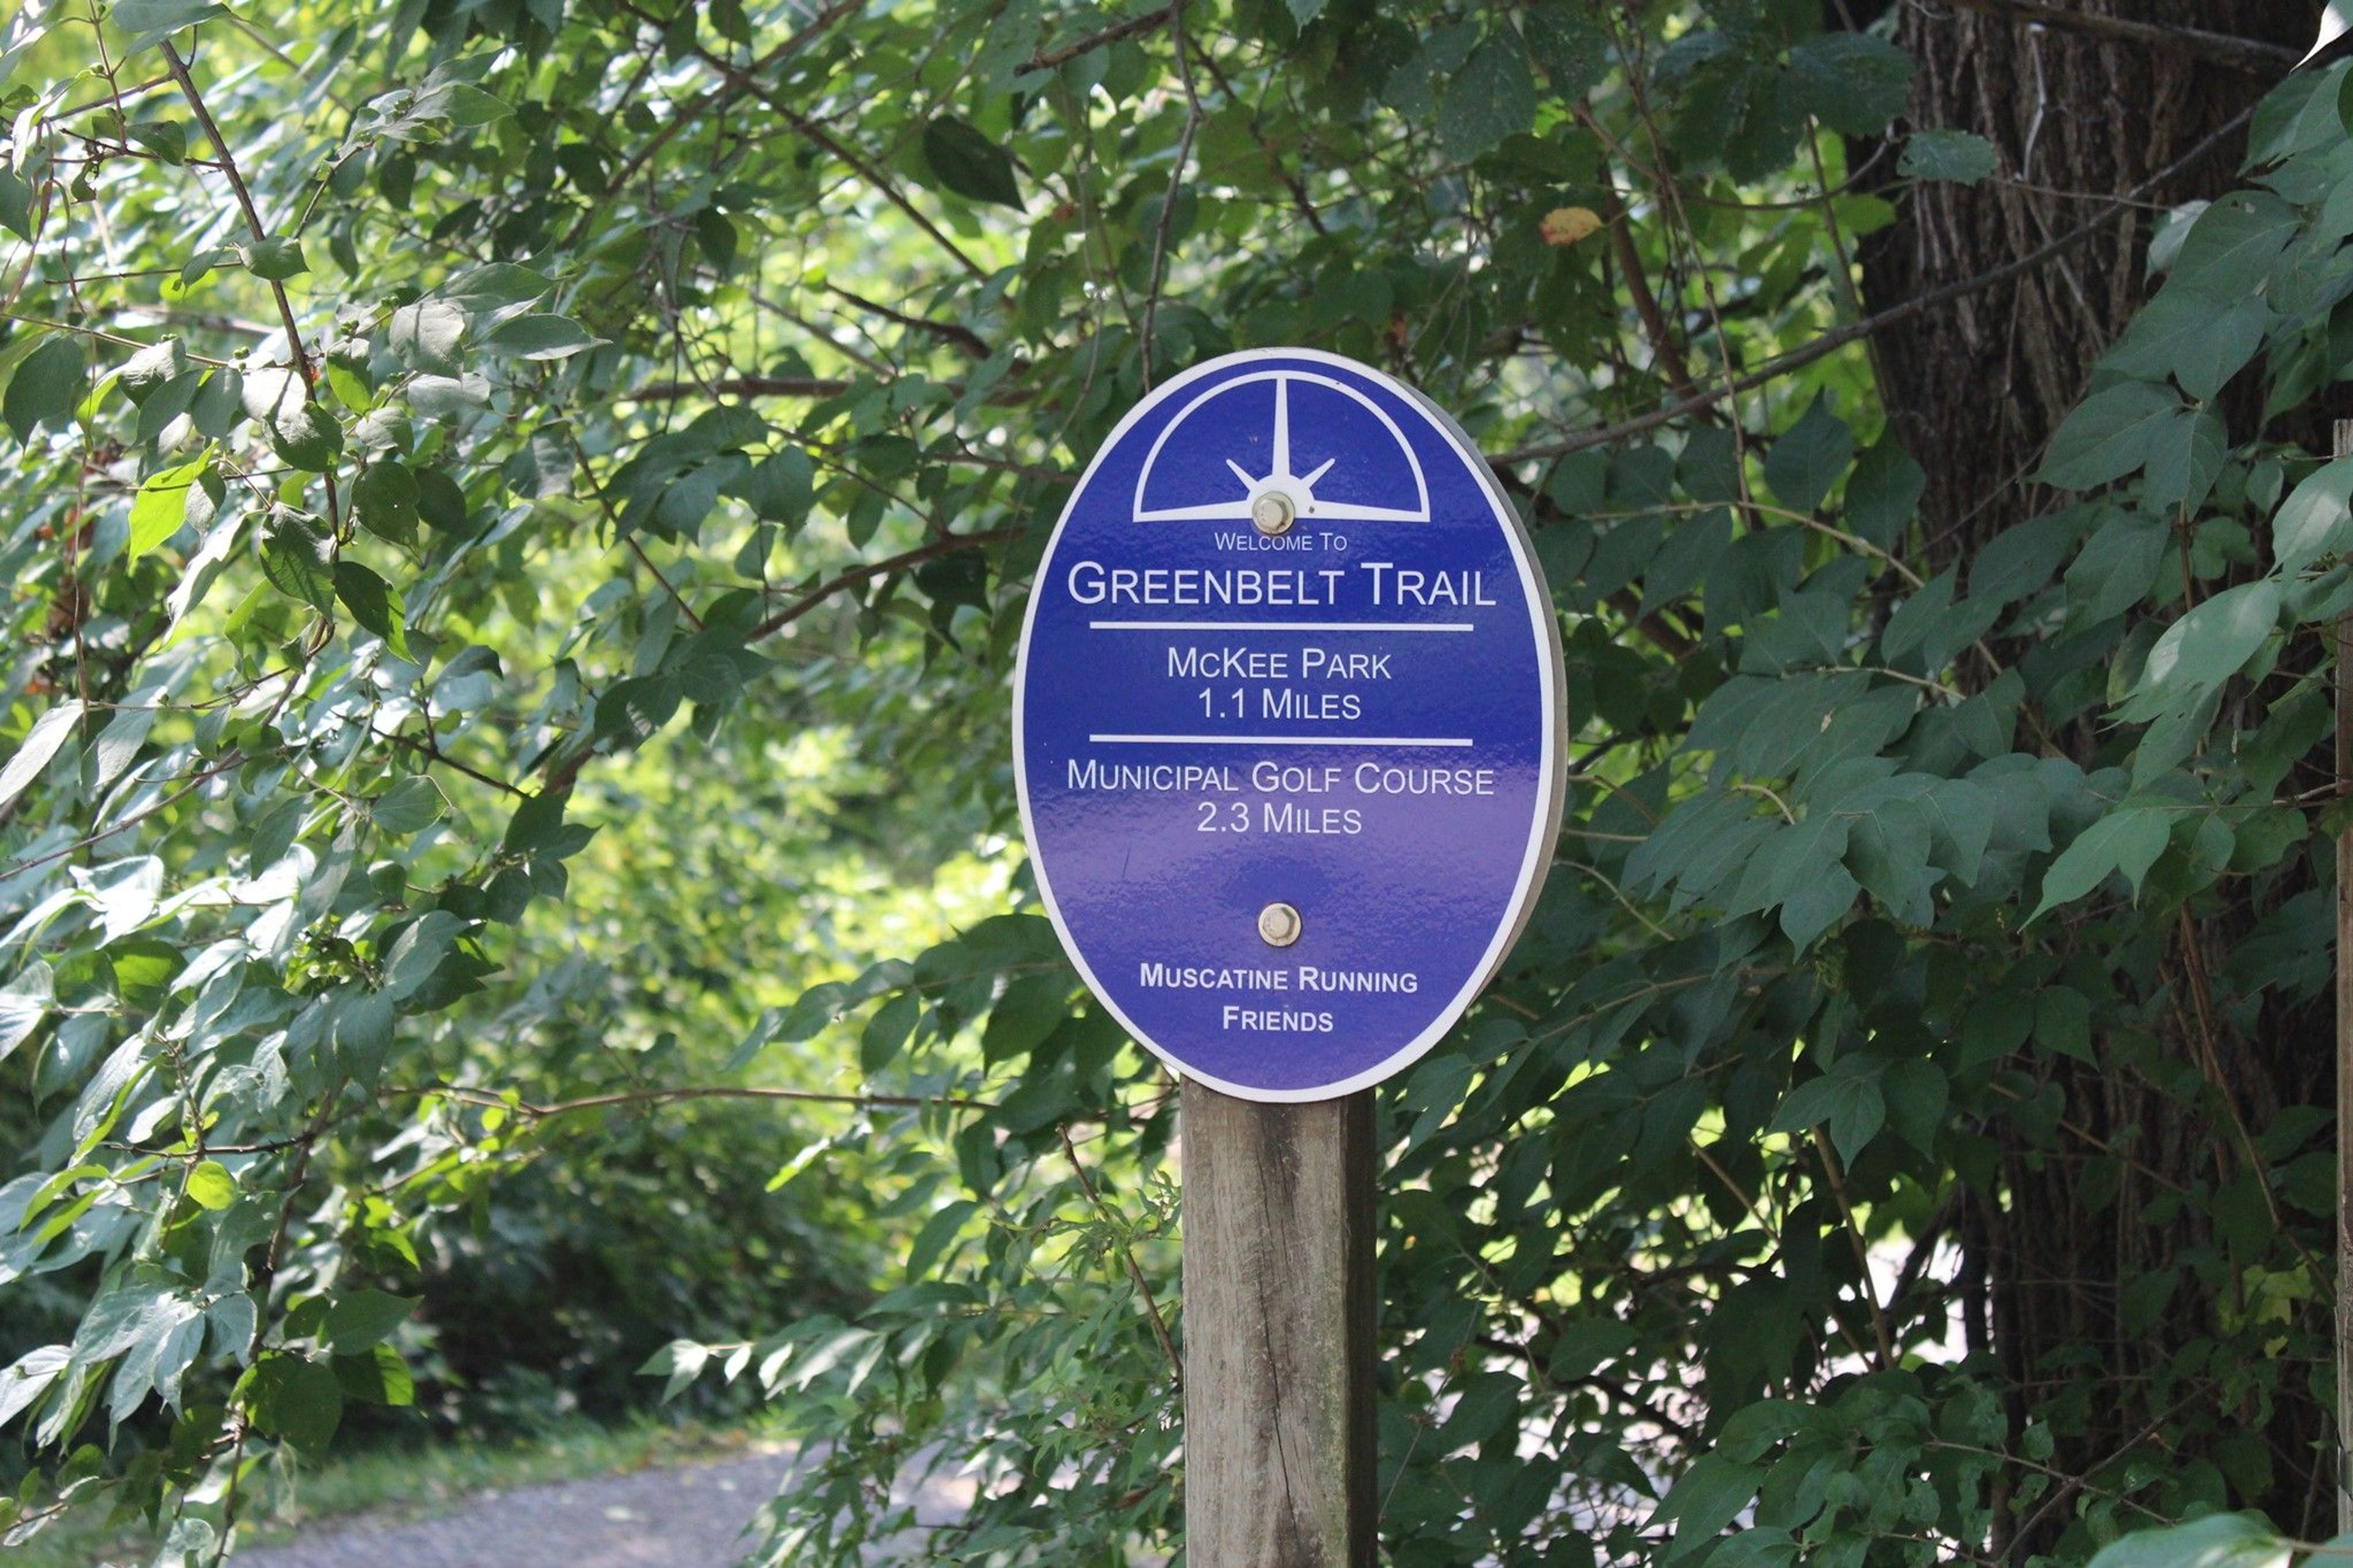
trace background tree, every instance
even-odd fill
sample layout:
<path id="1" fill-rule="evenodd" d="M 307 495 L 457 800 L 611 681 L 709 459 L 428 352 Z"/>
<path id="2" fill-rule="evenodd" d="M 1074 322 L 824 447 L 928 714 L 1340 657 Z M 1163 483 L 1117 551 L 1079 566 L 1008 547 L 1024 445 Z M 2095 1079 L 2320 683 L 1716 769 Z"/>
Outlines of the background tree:
<path id="1" fill-rule="evenodd" d="M 1892 427 L 1925 468 L 1923 571 L 1968 563 L 2003 531 L 2052 506 L 2051 490 L 2029 482 L 2055 428 L 2087 390 L 2089 369 L 2126 330 L 2148 297 L 2146 215 L 2226 195 L 2245 141 L 2239 129 L 2314 32 L 2309 5 L 2234 6 L 2219 34 L 2211 7 L 2084 5 L 2031 17 L 2002 5 L 1896 9 L 1895 37 L 1918 61 L 1910 113 L 1914 123 L 1968 125 L 1995 143 L 2010 181 L 1918 186 L 1899 201 L 1898 221 L 1860 245 L 1862 294 L 1874 309 L 1983 275 L 2071 230 L 2114 192 L 2138 190 L 2143 210 L 2120 214 L 2059 258 L 1876 334 L 1873 358 Z M 2080 1360 L 2081 1346 L 2110 1340 L 2098 1384 L 2085 1380 L 2080 1426 L 2063 1440 L 2064 1468 L 2076 1471 L 2136 1445 L 2136 1434 L 2163 1413 L 2146 1400 L 2147 1373 L 2210 1331 L 2215 1303 L 2191 1280 L 2146 1335 L 2115 1336 L 2117 1289 L 2212 1243 L 2195 1210 L 2137 1230 L 2110 1224 L 2098 1173 L 2040 1161 L 2030 1141 L 2012 1139 L 2004 1202 L 1961 1196 L 1952 1226 L 1989 1291 L 1970 1343 L 2000 1353 L 2016 1389 Z M 2207 1056 L 2252 1124 L 2270 1125 L 2284 1108 L 2328 1103 L 2334 1019 L 2326 1005 L 2271 1006 L 2258 1028 L 2168 1041 L 2168 1055 Z M 2053 1073 L 2087 1131 L 2139 1140 L 2143 1159 L 2178 1184 L 2216 1180 L 2211 1150 L 2232 1135 L 2214 1110 L 2097 1068 L 2056 1064 Z M 2244 375 L 2220 396 L 2231 429 L 2326 448 L 2327 411 L 2342 411 L 2343 396 L 2300 386 L 2283 406 L 2265 406 L 2270 388 Z M 2189 989 L 2188 972 L 2242 940 L 2257 910 L 2236 901 L 2177 931 L 2174 988 Z M 2265 1426 L 2276 1453 L 2305 1454 L 2331 1440 L 2322 1403 L 2294 1388 Z M 2306 1519 L 2315 1471 L 2297 1461 L 2262 1501 L 2284 1518 Z M 2104 737 L 2082 725 L 2064 740 L 2068 755 L 2091 763 Z M 2130 1173 L 2116 1204 L 2147 1202 L 2162 1190 Z"/>
<path id="2" fill-rule="evenodd" d="M 1321 0 L 1099 11 L 949 0 L 893 9 L 509 0 L 248 16 L 193 0 L 70 1 L 17 14 L 1 45 L 0 375 L 12 462 L 0 819 L 0 1071 L 26 1153 L 0 1192 L 1 1418 L 26 1438 L 11 1528 L 27 1536 L 79 1501 L 153 1520 L 159 1563 L 208 1562 L 344 1425 L 482 1421 L 507 1356 L 526 1397 L 623 1404 L 614 1373 L 647 1351 L 668 1394 L 769 1401 L 825 1447 L 764 1516 L 765 1560 L 1101 1563 L 1166 1551 L 1181 1512 L 1172 1087 L 1078 989 L 1020 866 L 1003 695 L 1031 571 L 1073 477 L 1122 412 L 1175 369 L 1236 345 L 1310 342 L 1381 364 L 1460 413 L 1534 524 L 1567 639 L 1574 793 L 1559 864 L 1526 942 L 1453 1040 L 1383 1092 L 1383 1531 L 1399 1563 L 2082 1559 L 2128 1525 L 2255 1506 L 2306 1537 L 2326 1529 L 2332 1174 L 2321 1037 L 2335 805 L 2324 630 L 2347 609 L 2353 467 L 2307 451 L 2346 354 L 2353 216 L 2341 64 L 2284 81 L 2299 20 L 2001 4 L 1865 12 L 1804 0 L 1472 8 Z M 923 1468 L 978 1477 L 969 1517 L 910 1535 L 902 1481 Z M 2252 1524 L 2205 1524 L 2191 1541 L 2276 1556 Z"/>

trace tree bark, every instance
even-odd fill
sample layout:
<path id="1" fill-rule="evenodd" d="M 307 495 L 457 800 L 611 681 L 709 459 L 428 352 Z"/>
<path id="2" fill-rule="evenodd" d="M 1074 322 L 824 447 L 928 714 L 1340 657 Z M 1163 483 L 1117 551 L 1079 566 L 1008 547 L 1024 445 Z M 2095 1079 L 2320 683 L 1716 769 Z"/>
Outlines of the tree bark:
<path id="1" fill-rule="evenodd" d="M 1905 0 L 1897 36 L 1918 61 L 1911 115 L 1915 124 L 1972 131 L 1994 142 L 2001 172 L 1981 184 L 1921 184 L 1903 198 L 1903 221 L 1866 241 L 1861 255 L 1866 297 L 1878 308 L 2000 264 L 2076 226 L 2091 207 L 2162 171 L 2256 101 L 2274 79 L 2213 63 L 2188 47 L 2168 50 L 1926 0 Z M 2040 271 L 1888 330 L 1876 342 L 1883 386 L 1897 435 L 1927 472 L 1926 520 L 1939 563 L 1961 558 L 2039 505 L 2031 488 L 2016 482 L 2036 467 L 2051 431 L 2083 395 L 2090 367 L 2143 303 L 2146 244 L 2157 210 L 2230 189 L 2243 141 L 2227 137 L 2199 166 L 2152 194 L 2152 210 L 2124 217 Z M 2068 11 L 2234 34 L 2288 47 L 2310 41 L 2316 8 L 2306 0 L 2247 0 L 2223 8 L 2202 0 L 2077 0 Z"/>
<path id="2" fill-rule="evenodd" d="M 2183 924 L 2155 961 L 2156 979 L 2125 977 L 2136 959 L 2119 954 L 2116 984 L 2168 990 L 2158 1050 L 2205 1080 L 2199 1095 L 2158 1092 L 2144 1069 L 2060 1062 L 2035 1068 L 2062 1090 L 2071 1124 L 2132 1156 L 2112 1193 L 2093 1188 L 2094 1150 L 2078 1146 L 2061 1158 L 2003 1127 L 2000 1190 L 1976 1193 L 1961 1226 L 1968 1277 L 1984 1279 L 1991 1307 L 1984 1326 L 2010 1385 L 2059 1414 L 2054 1469 L 2087 1479 L 2189 1415 L 2203 1432 L 2168 1462 L 2208 1456 L 2233 1424 L 2264 1441 L 2272 1467 L 2268 1488 L 2233 1487 L 2233 1506 L 2261 1507 L 2291 1531 L 2327 1533 L 2333 1508 L 2324 1458 L 2335 1436 L 2330 1415 L 2306 1378 L 2284 1377 L 2274 1407 L 2215 1412 L 2211 1392 L 2193 1410 L 2172 1409 L 2185 1390 L 2168 1380 L 2176 1355 L 2244 1308 L 2186 1267 L 2153 1331 L 2127 1335 L 2118 1294 L 2134 1280 L 2222 1245 L 2207 1218 L 2211 1197 L 2153 1224 L 2170 1186 L 2211 1194 L 2249 1172 L 2234 1121 L 2258 1133 L 2283 1107 L 2332 1103 L 2330 1023 L 2324 1008 L 2271 1009 L 2244 1032 L 2201 1009 L 2195 990 L 2260 910 Z M 1919 63 L 1911 111 L 1915 124 L 1976 132 L 1997 147 L 2001 172 L 1977 187 L 1936 183 L 1895 190 L 1901 221 L 1866 241 L 1860 257 L 1865 296 L 1874 310 L 2001 264 L 2082 222 L 2091 204 L 2139 185 L 2232 122 L 2284 74 L 2218 64 L 2212 52 L 2116 37 L 2117 29 L 2020 20 L 2017 6 L 1902 0 L 1896 35 Z M 2055 426 L 2084 395 L 2092 366 L 2149 295 L 2144 262 L 2152 223 L 2163 209 L 2232 188 L 2245 137 L 2233 134 L 2127 216 L 2043 268 L 1885 331 L 1873 345 L 1893 430 L 1926 472 L 1924 573 L 1970 560 L 1992 537 L 2053 503 L 2028 482 Z M 2318 7 L 2306 0 L 2066 0 L 2070 14 L 2218 32 L 2299 49 L 2310 40 Z M 2074 1514 L 2073 1494 L 1998 1520 L 1998 1548 L 2014 1560 L 2049 1548 Z M 2260 406 L 2251 376 L 2222 401 L 2233 442 L 2253 438 Z M 2063 736 L 2087 757 L 2101 736 Z M 2237 1277 L 2242 1259 L 2207 1275 Z"/>

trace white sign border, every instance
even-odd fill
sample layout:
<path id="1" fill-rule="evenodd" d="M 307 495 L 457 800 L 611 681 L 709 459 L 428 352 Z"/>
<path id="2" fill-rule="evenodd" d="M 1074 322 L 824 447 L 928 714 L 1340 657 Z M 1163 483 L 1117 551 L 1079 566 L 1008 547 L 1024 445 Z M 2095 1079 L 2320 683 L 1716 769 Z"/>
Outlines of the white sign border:
<path id="1" fill-rule="evenodd" d="M 1527 923 L 1549 870 L 1565 806 L 1567 772 L 1563 741 L 1565 670 L 1558 621 L 1527 531 L 1478 447 L 1452 417 L 1423 394 L 1371 365 L 1306 347 L 1240 350 L 1198 364 L 1163 384 L 1129 411 L 1100 446 L 1075 486 L 1036 569 L 1020 635 L 1014 679 L 1013 754 L 1018 807 L 1032 873 L 1060 945 L 1092 994 L 1130 1034 L 1177 1075 L 1229 1095 L 1261 1103 L 1305 1103 L 1339 1099 L 1390 1078 L 1427 1054 L 1457 1022 L 1493 978 Z M 1284 360 L 1321 363 L 1371 379 L 1421 413 L 1472 468 L 1512 550 L 1540 651 L 1541 761 L 1546 796 L 1535 814 L 1513 897 L 1478 967 L 1420 1035 L 1378 1063 L 1340 1082 L 1289 1090 L 1237 1084 L 1200 1071 L 1161 1047 L 1119 1007 L 1092 973 L 1064 918 L 1038 847 L 1026 765 L 1025 701 L 1033 630 L 1042 589 L 1078 501 L 1104 459 L 1140 418 L 1196 381 L 1238 366 Z"/>

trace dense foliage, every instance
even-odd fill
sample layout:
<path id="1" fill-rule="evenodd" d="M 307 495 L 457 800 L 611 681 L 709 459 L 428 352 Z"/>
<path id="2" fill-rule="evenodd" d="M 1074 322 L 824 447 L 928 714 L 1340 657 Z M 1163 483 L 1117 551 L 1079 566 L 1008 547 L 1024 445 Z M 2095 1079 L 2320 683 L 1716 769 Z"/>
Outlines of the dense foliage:
<path id="1" fill-rule="evenodd" d="M 26 1439 L 16 1531 L 99 1496 L 160 1521 L 160 1563 L 200 1562 L 354 1410 L 488 1381 L 506 1357 L 585 1386 L 654 1357 L 669 1388 L 755 1388 L 827 1447 L 765 1515 L 767 1562 L 848 1563 L 878 1540 L 939 1562 L 1104 1563 L 1169 1550 L 1181 1512 L 1173 1085 L 1076 987 L 1021 872 L 1007 753 L 1007 681 L 1029 572 L 1077 468 L 1154 379 L 1230 346 L 1310 342 L 1384 365 L 1461 415 L 1534 523 L 1568 646 L 1573 796 L 1559 862 L 1529 936 L 1454 1041 L 1382 1092 L 1383 1537 L 1398 1563 L 1899 1563 L 2087 1553 L 2131 1524 L 2253 1506 L 2306 1534 L 2327 1511 L 2327 1463 L 2277 1413 L 2326 1405 L 2332 1164 L 2325 1105 L 2242 1105 L 2221 1065 L 2234 1038 L 2304 1027 L 2330 975 L 2328 624 L 2353 607 L 2353 461 L 2308 458 L 2282 422 L 2349 370 L 2353 157 L 2336 67 L 2292 78 L 2218 151 L 2247 155 L 2237 194 L 2170 213 L 2106 192 L 2013 265 L 2060 266 L 2084 234 L 2147 217 L 2150 301 L 2030 477 L 2031 517 L 1964 561 L 1918 522 L 1922 469 L 1887 433 L 1869 336 L 1985 281 L 1867 310 L 1854 255 L 1928 184 L 2015 178 L 1970 127 L 1904 124 L 1914 66 L 1883 18 L 1794 0 L 1500 8 L 1291 0 L 1113 13 L 1040 3 L 439 0 L 243 15 L 194 0 L 61 0 L 20 11 L 0 42 L 0 411 L 10 428 L 0 847 L 0 1124 L 25 1146 L 0 1177 L 1 1419 Z M 1974 1218 L 2061 1190 L 2073 1223 L 2131 1238 L 2081 1341 L 2021 1366 L 2000 1269 Z M 970 1514 L 909 1536 L 908 1468 L 969 1471 Z M 2121 1405 L 2133 1442 L 2084 1452 Z"/>

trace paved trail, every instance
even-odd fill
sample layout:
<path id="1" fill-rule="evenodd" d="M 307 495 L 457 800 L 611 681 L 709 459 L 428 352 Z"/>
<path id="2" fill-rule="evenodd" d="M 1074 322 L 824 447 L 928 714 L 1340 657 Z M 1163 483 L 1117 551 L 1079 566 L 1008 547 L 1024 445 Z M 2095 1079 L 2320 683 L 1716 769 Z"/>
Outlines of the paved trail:
<path id="1" fill-rule="evenodd" d="M 238 1568 L 732 1568 L 749 1543 L 739 1531 L 770 1496 L 793 1460 L 788 1451 L 761 1456 L 533 1487 L 468 1498 L 441 1517 L 410 1522 L 358 1520 L 327 1522 L 290 1544 L 237 1553 Z M 955 1512 L 958 1501 L 942 1488 L 924 1496 L 926 1519 Z"/>

